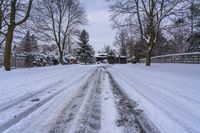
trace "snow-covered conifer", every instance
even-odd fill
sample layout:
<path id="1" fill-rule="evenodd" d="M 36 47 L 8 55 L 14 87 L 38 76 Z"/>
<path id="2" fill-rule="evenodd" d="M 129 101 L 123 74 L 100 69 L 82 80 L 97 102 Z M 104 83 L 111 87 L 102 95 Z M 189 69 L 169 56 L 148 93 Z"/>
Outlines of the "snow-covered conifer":
<path id="1" fill-rule="evenodd" d="M 76 55 L 77 59 L 82 63 L 88 64 L 89 63 L 93 63 L 95 62 L 94 55 L 95 53 L 93 48 L 90 44 L 89 46 L 89 35 L 86 30 L 83 30 L 80 35 L 79 37 L 79 41 L 78 43 L 79 47 L 77 48 Z"/>

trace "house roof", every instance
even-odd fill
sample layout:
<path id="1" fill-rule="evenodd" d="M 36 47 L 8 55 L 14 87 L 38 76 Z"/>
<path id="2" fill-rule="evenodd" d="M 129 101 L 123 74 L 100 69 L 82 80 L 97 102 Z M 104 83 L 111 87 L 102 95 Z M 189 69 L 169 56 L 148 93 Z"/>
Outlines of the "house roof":
<path id="1" fill-rule="evenodd" d="M 107 53 L 97 53 L 96 52 L 95 57 L 107 57 Z"/>

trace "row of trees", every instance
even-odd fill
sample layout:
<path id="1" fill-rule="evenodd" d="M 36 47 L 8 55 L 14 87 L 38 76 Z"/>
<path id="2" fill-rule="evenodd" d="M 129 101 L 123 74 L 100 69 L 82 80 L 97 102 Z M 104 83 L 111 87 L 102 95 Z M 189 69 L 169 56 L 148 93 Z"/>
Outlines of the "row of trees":
<path id="1" fill-rule="evenodd" d="M 24 67 L 42 66 L 49 65 L 56 65 L 60 62 L 58 62 L 57 54 L 58 50 L 56 49 L 55 45 L 37 45 L 37 41 L 34 35 L 30 35 L 29 30 L 22 40 L 19 46 L 14 45 L 12 51 L 16 54 L 24 56 L 25 60 Z M 65 53 L 63 61 L 66 63 L 64 64 L 76 63 L 78 60 L 79 62 L 80 63 L 89 64 L 94 63 L 96 62 L 94 56 L 95 53 L 93 48 L 89 43 L 89 35 L 87 31 L 85 30 L 84 29 L 78 37 L 78 42 L 77 40 L 78 45 L 75 51 L 74 56 L 77 58 L 72 57 L 71 54 Z"/>
<path id="2" fill-rule="evenodd" d="M 64 62 L 63 58 L 64 54 L 64 51 L 76 38 L 80 33 L 79 30 L 82 25 L 86 24 L 87 20 L 86 17 L 86 13 L 84 8 L 81 4 L 79 0 L 34 0 L 36 1 L 30 0 L 26 1 L 16 0 L 0 0 L 0 40 L 1 45 L 5 43 L 4 58 L 4 65 L 6 70 L 9 71 L 10 69 L 10 63 L 12 44 L 14 42 L 18 42 L 22 35 L 27 32 L 27 29 L 34 33 L 38 41 L 47 43 L 52 44 L 56 44 L 60 55 L 59 61 L 62 65 Z"/>
<path id="3" fill-rule="evenodd" d="M 120 54 L 132 57 L 134 56 L 137 58 L 142 58 L 146 57 L 146 65 L 150 67 L 151 60 L 151 56 L 155 55 L 159 55 L 172 53 L 200 51 L 200 4 L 199 0 L 106 0 L 110 3 L 111 19 L 113 23 L 113 28 L 118 30 L 116 37 L 114 45 L 117 47 Z"/>

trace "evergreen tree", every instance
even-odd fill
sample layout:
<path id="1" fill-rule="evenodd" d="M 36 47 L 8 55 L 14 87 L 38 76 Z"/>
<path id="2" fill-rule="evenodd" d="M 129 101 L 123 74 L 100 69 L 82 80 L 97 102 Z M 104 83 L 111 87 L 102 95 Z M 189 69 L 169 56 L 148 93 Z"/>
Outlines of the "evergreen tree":
<path id="1" fill-rule="evenodd" d="M 77 59 L 81 62 L 86 64 L 90 63 L 94 63 L 95 62 L 94 55 L 95 53 L 91 45 L 89 45 L 89 35 L 86 30 L 83 30 L 80 35 L 79 37 L 79 41 L 78 43 L 79 47 L 77 48 L 76 55 Z"/>
<path id="2" fill-rule="evenodd" d="M 200 32 L 197 32 L 193 34 L 193 36 L 192 34 L 188 40 L 190 44 L 187 50 L 187 52 L 200 52 Z"/>
<path id="3" fill-rule="evenodd" d="M 111 64 L 114 64 L 115 62 L 116 55 L 115 54 L 114 50 L 110 50 L 107 55 L 108 62 Z"/>

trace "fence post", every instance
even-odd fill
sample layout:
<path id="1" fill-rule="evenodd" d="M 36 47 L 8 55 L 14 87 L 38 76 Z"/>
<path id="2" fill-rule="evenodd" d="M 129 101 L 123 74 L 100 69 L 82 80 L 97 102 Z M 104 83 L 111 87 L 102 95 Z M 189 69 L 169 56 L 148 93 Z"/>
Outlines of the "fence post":
<path id="1" fill-rule="evenodd" d="M 170 63 L 172 63 L 172 56 L 170 56 Z"/>
<path id="2" fill-rule="evenodd" d="M 184 63 L 184 55 L 182 55 L 181 59 L 181 63 Z"/>

